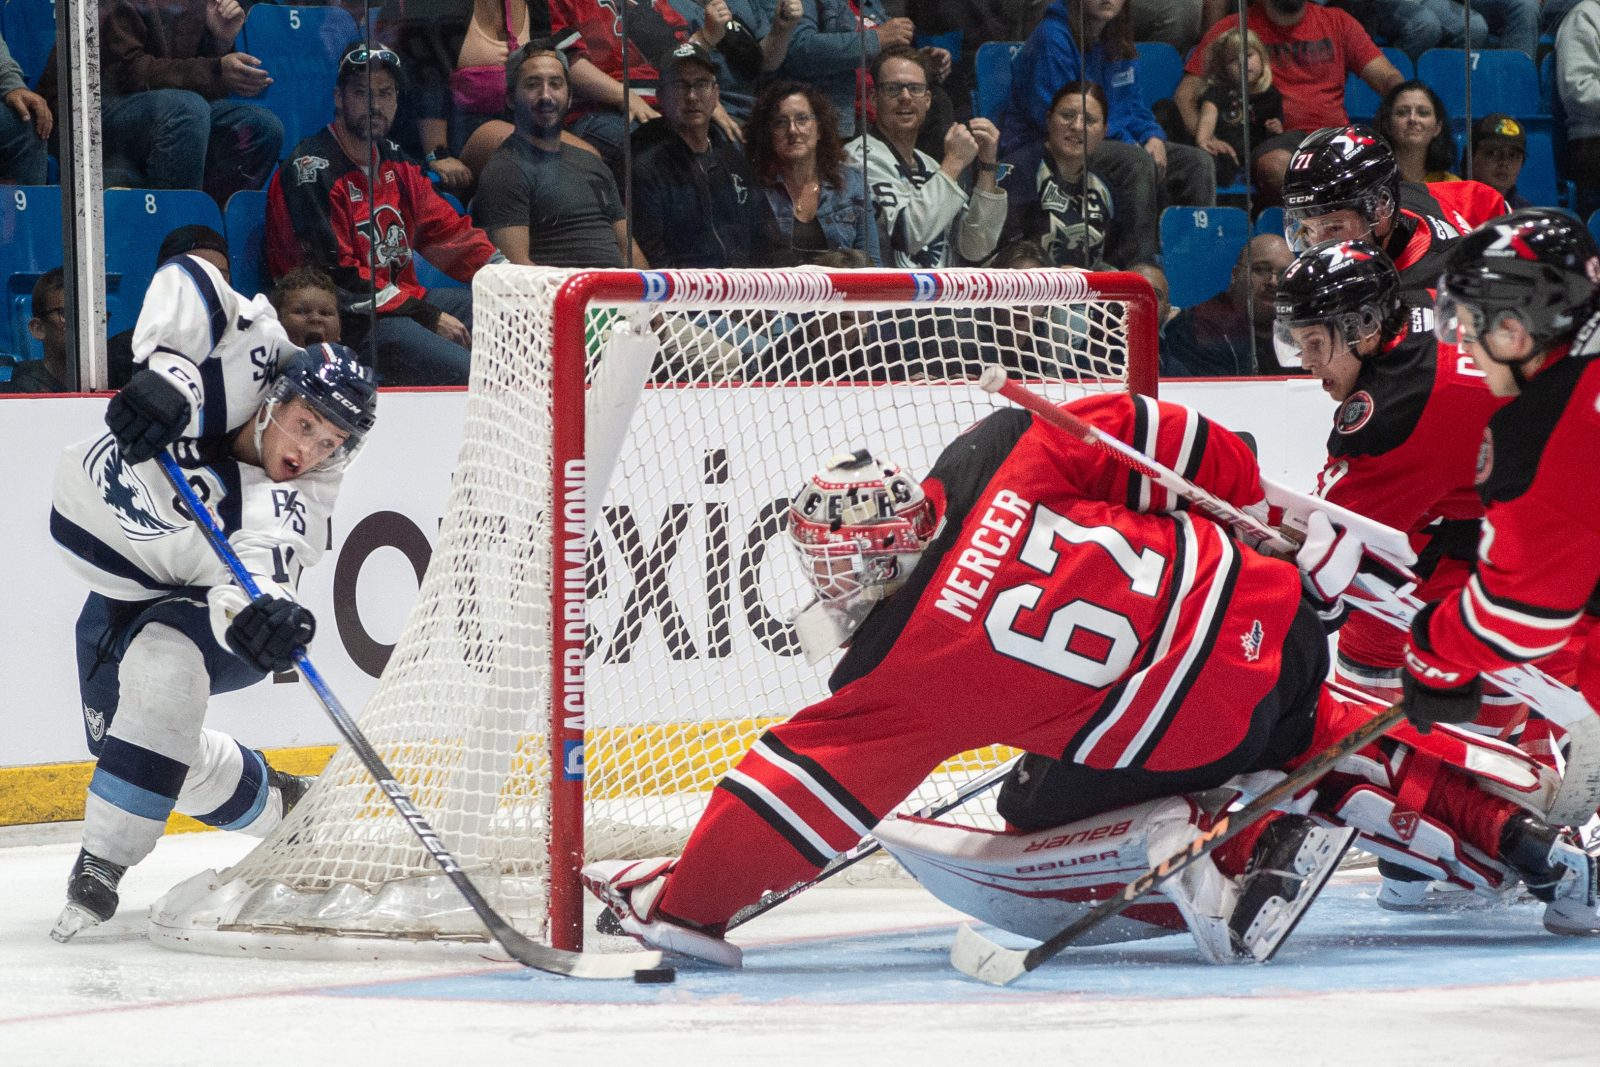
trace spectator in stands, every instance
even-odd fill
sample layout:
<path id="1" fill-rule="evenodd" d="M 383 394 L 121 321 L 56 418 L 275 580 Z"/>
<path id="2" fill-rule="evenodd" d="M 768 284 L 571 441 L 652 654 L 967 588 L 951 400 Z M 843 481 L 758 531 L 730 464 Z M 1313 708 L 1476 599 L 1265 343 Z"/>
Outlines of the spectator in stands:
<path id="1" fill-rule="evenodd" d="M 1206 57 L 1206 88 L 1200 99 L 1196 145 L 1214 156 L 1217 185 L 1232 184 L 1237 178 L 1250 149 L 1283 132 L 1283 102 L 1281 93 L 1272 85 L 1272 73 L 1265 47 L 1255 32 L 1246 30 L 1242 41 L 1237 27 L 1215 38 Z M 1240 87 L 1243 81 L 1249 95 Z"/>
<path id="2" fill-rule="evenodd" d="M 727 33 L 711 54 L 718 67 L 719 94 L 723 108 L 733 120 L 743 124 L 750 116 L 761 86 L 784 62 L 803 11 L 802 0 L 719 0 L 668 0 L 693 31 L 700 31 L 708 21 L 725 18 Z"/>
<path id="3" fill-rule="evenodd" d="M 1274 84 L 1283 95 L 1285 132 L 1252 147 L 1252 169 L 1261 205 L 1279 201 L 1284 171 L 1302 136 L 1315 129 L 1348 124 L 1344 103 L 1346 73 L 1355 73 L 1381 96 L 1405 79 L 1356 20 L 1344 11 L 1296 0 L 1253 0 L 1247 14 L 1247 26 L 1261 38 L 1270 56 Z M 1198 103 L 1206 85 L 1203 77 L 1204 59 L 1215 38 L 1237 26 L 1237 18 L 1224 18 L 1212 26 L 1188 61 L 1173 100 L 1191 133 L 1198 130 Z"/>
<path id="4" fill-rule="evenodd" d="M 425 289 L 417 280 L 412 258 L 418 254 L 452 277 L 467 283 L 484 263 L 504 260 L 489 239 L 440 197 L 419 167 L 386 138 L 398 105 L 400 61 L 393 51 L 357 43 L 341 57 L 334 95 L 334 122 L 300 143 L 272 181 L 268 200 L 266 244 L 271 275 L 280 278 L 299 266 L 316 266 L 328 273 L 339 287 L 344 341 L 359 350 L 364 344 L 386 384 L 439 385 L 466 384 L 470 361 L 471 289 Z"/>
<path id="5" fill-rule="evenodd" d="M 1471 36 L 1471 48 L 1489 47 L 1522 51 L 1535 61 L 1540 32 L 1540 0 L 1470 0 Z M 1464 19 L 1463 0 L 1450 0 L 1455 25 L 1460 26 Z"/>
<path id="6" fill-rule="evenodd" d="M 31 296 L 30 334 L 43 345 L 43 359 L 21 359 L 14 367 L 9 381 L 0 383 L 0 393 L 17 394 L 66 393 L 67 363 L 65 300 L 63 269 L 58 267 L 47 272 L 36 281 Z"/>
<path id="7" fill-rule="evenodd" d="M 1132 32 L 1135 40 L 1141 42 L 1161 42 L 1172 45 L 1181 57 L 1194 47 L 1207 23 L 1203 21 L 1204 0 L 1142 0 L 1133 11 Z"/>
<path id="8" fill-rule="evenodd" d="M 1540 34 L 1555 36 L 1568 13 L 1583 0 L 1543 0 L 1540 12 Z"/>
<path id="9" fill-rule="evenodd" d="M 803 0 L 803 11 L 780 73 L 787 77 L 816 84 L 826 94 L 838 113 L 842 137 L 853 137 L 858 133 L 857 106 L 865 108 L 868 122 L 873 121 L 872 100 L 856 94 L 863 85 L 859 69 L 864 59 L 869 68 L 886 49 L 912 46 L 917 27 L 909 17 L 889 17 L 882 0 Z M 951 53 L 939 46 L 921 50 L 929 62 L 931 92 L 938 81 L 951 73 Z M 949 99 L 940 93 L 935 126 L 945 127 L 952 118 Z"/>
<path id="10" fill-rule="evenodd" d="M 12 57 L 4 41 L 0 38 L 0 98 L 5 106 L 0 109 L 0 184 L 43 185 L 47 177 L 47 161 L 46 142 L 54 125 L 52 113 L 44 97 L 27 88 L 21 68 Z"/>
<path id="11" fill-rule="evenodd" d="M 1415 60 L 1422 52 L 1435 47 L 1456 48 L 1462 46 L 1465 20 L 1459 4 L 1451 0 L 1328 0 L 1328 6 L 1344 10 L 1357 20 L 1372 36 L 1386 40 Z M 1478 35 L 1485 33 L 1481 17 L 1478 21 Z"/>
<path id="12" fill-rule="evenodd" d="M 1033 239 L 1043 248 L 1048 266 L 1096 269 L 1128 268 L 1137 260 L 1140 243 L 1116 213 L 1113 195 L 1101 179 L 1089 170 L 1088 162 L 1105 136 L 1105 96 L 1100 86 L 1090 82 L 1073 81 L 1063 85 L 1052 100 L 1044 140 L 1007 157 L 1008 172 L 1002 185 L 1007 197 L 1007 220 L 999 241 L 1007 245 L 1019 239 Z"/>
<path id="13" fill-rule="evenodd" d="M 623 144 L 633 129 L 660 117 L 657 87 L 661 74 L 652 61 L 686 42 L 698 44 L 709 54 L 723 43 L 731 16 L 725 0 L 710 0 L 704 25 L 693 31 L 668 0 L 628 0 L 628 90 L 625 98 L 623 83 L 623 46 L 617 0 L 550 0 L 551 29 L 561 48 L 569 50 L 570 79 L 576 92 L 568 128 L 598 148 L 619 182 L 622 176 Z M 719 102 L 711 118 L 726 135 L 737 140 L 742 133 Z"/>
<path id="14" fill-rule="evenodd" d="M 223 235 L 207 226 L 196 224 L 185 224 L 169 232 L 158 247 L 155 260 L 156 269 L 178 255 L 188 254 L 203 260 L 217 269 L 225 280 L 231 284 L 231 272 L 228 246 Z M 107 338 L 107 353 L 109 387 L 115 391 L 126 385 L 133 374 L 133 347 L 134 327 Z"/>
<path id="15" fill-rule="evenodd" d="M 1162 268 L 1154 264 L 1142 263 L 1131 267 L 1132 272 L 1139 274 L 1149 281 L 1157 301 L 1158 325 L 1163 330 L 1176 313 L 1170 302 L 1170 289 L 1166 274 Z"/>
<path id="16" fill-rule="evenodd" d="M 899 46 L 880 52 L 871 70 L 877 115 L 872 131 L 851 141 L 846 152 L 854 168 L 864 159 L 876 214 L 889 239 L 888 260 L 900 267 L 931 268 L 984 261 L 995 250 L 1006 219 L 1007 194 L 997 186 L 999 133 L 991 121 L 981 118 L 950 126 L 945 136 L 942 162 L 915 147 L 928 114 L 934 61 L 914 48 Z M 962 184 L 967 169 L 975 163 L 976 179 L 970 188 Z"/>
<path id="17" fill-rule="evenodd" d="M 884 266 L 878 223 L 860 169 L 845 167 L 844 149 L 832 104 L 819 88 L 803 83 L 785 81 L 768 86 L 758 98 L 746 129 L 745 148 L 774 215 L 783 240 L 795 260 L 818 262 L 820 254 L 837 249 L 860 250 L 870 265 Z"/>
<path id="18" fill-rule="evenodd" d="M 976 87 L 976 56 L 980 46 L 993 42 L 1018 42 L 1024 40 L 1037 24 L 1044 5 L 1038 0 L 902 0 L 902 13 L 911 20 L 918 34 L 927 40 L 945 45 L 953 59 L 951 71 L 940 85 L 954 104 L 954 117 L 970 118 L 970 102 Z M 1149 4 L 1151 11 L 1157 11 L 1161 5 Z"/>
<path id="19" fill-rule="evenodd" d="M 529 42 L 510 57 L 505 68 L 516 131 L 501 144 L 484 170 L 473 206 L 474 219 L 511 263 L 573 267 L 647 267 L 644 255 L 636 248 L 630 258 L 623 206 L 612 174 L 597 155 L 563 143 L 561 136 L 570 104 L 569 60 L 547 40 Z"/>
<path id="20" fill-rule="evenodd" d="M 1274 301 L 1281 272 L 1293 261 L 1293 254 L 1282 235 L 1270 234 L 1253 237 L 1246 245 L 1234 267 L 1229 287 L 1217 296 L 1181 311 L 1167 323 L 1162 335 L 1160 364 L 1162 377 L 1213 376 L 1240 376 L 1295 373 L 1278 366 L 1273 345 Z"/>
<path id="21" fill-rule="evenodd" d="M 1215 167 L 1207 153 L 1190 145 L 1169 144 L 1163 130 L 1144 101 L 1137 83 L 1137 56 L 1130 31 L 1133 0 L 1054 0 L 1014 60 L 1011 94 L 1001 120 L 1001 148 L 1008 156 L 1029 142 L 1043 139 L 1054 94 L 1064 84 L 1082 79 L 1100 85 L 1106 96 L 1106 136 L 1089 164 L 1111 189 L 1124 228 L 1140 238 L 1137 260 L 1156 261 L 1159 208 L 1163 202 L 1207 206 L 1215 203 Z"/>
<path id="22" fill-rule="evenodd" d="M 1372 124 L 1393 150 L 1402 180 L 1427 183 L 1459 181 L 1460 177 L 1449 170 L 1456 158 L 1455 141 L 1444 104 L 1437 92 L 1420 80 L 1409 80 L 1396 85 L 1381 100 Z"/>
<path id="23" fill-rule="evenodd" d="M 291 343 L 303 348 L 313 344 L 342 342 L 337 286 L 328 275 L 316 268 L 302 267 L 294 270 L 278 280 L 268 297 Z"/>
<path id="24" fill-rule="evenodd" d="M 1526 135 L 1521 122 L 1509 115 L 1493 113 L 1480 118 L 1472 128 L 1470 159 L 1463 160 L 1463 165 L 1469 177 L 1490 186 L 1503 196 L 1512 211 L 1534 206 L 1515 189 L 1526 157 Z"/>
<path id="25" fill-rule="evenodd" d="M 234 191 L 261 188 L 279 159 L 284 137 L 283 124 L 269 109 L 238 99 L 259 96 L 273 81 L 257 58 L 232 47 L 246 17 L 239 0 L 117 0 L 108 4 L 101 17 L 102 124 L 107 186 L 204 189 L 222 206 Z M 52 99 L 54 89 L 41 84 L 42 95 Z"/>
<path id="26" fill-rule="evenodd" d="M 718 106 L 717 67 L 705 47 L 689 42 L 674 49 L 661 60 L 661 118 L 648 122 L 633 135 L 633 201 L 635 237 L 651 265 L 658 268 L 723 268 L 765 265 L 777 261 L 783 244 L 773 214 L 738 143 L 712 121 Z"/>
<path id="27" fill-rule="evenodd" d="M 1584 217 L 1600 206 L 1600 0 L 1581 0 L 1562 22 L 1556 37 L 1556 85 L 1567 119 L 1567 173 L 1576 179 L 1578 190 L 1578 212 Z"/>

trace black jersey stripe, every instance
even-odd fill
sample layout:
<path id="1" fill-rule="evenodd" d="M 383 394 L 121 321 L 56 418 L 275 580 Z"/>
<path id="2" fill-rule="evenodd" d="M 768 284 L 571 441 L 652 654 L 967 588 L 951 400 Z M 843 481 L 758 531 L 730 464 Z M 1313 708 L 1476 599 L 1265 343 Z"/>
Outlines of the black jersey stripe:
<path id="1" fill-rule="evenodd" d="M 824 867 L 831 857 L 824 855 L 818 850 L 785 819 L 761 797 L 742 783 L 725 776 L 716 787 L 737 798 L 788 842 L 802 858 L 815 867 Z"/>
<path id="2" fill-rule="evenodd" d="M 171 591 L 174 587 L 158 581 L 146 574 L 133 563 L 110 546 L 53 508 L 50 519 L 51 537 L 62 547 L 98 570 L 157 592 Z"/>
<path id="3" fill-rule="evenodd" d="M 226 389 L 220 361 L 210 358 L 208 353 L 196 361 L 200 372 L 205 395 L 202 405 L 199 437 L 223 433 L 227 430 Z M 198 261 L 184 254 L 169 261 L 183 271 L 194 284 L 206 307 L 212 349 L 222 340 L 228 326 L 228 318 L 217 290 L 212 280 Z"/>
<path id="4" fill-rule="evenodd" d="M 856 798 L 818 762 L 809 756 L 796 752 L 783 743 L 769 731 L 758 740 L 757 744 L 765 746 L 784 760 L 804 769 L 819 786 L 827 792 L 829 796 L 854 817 L 865 833 L 879 821 L 878 817 Z"/>

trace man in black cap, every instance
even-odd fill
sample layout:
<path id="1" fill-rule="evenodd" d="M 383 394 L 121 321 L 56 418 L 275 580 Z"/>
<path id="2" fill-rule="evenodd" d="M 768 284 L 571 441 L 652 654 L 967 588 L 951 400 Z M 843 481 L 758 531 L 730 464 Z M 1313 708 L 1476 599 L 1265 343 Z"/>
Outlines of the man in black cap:
<path id="1" fill-rule="evenodd" d="M 334 94 L 334 122 L 297 145 L 270 184 L 266 244 L 270 271 L 276 279 L 301 266 L 315 266 L 330 275 L 338 287 L 344 341 L 364 354 L 370 333 L 378 372 L 386 384 L 459 385 L 467 382 L 470 359 L 471 290 L 425 287 L 417 280 L 413 260 L 416 254 L 455 279 L 467 283 L 484 264 L 504 259 L 487 237 L 436 192 L 421 167 L 387 137 L 400 100 L 400 58 L 388 48 L 357 43 L 342 56 Z"/>
<path id="2" fill-rule="evenodd" d="M 1530 202 L 1516 191 L 1517 181 L 1527 154 L 1524 125 L 1510 115 L 1494 113 L 1480 118 L 1472 128 L 1470 161 L 1465 165 L 1466 176 L 1490 186 L 1503 195 L 1512 211 L 1532 206 Z"/>
<path id="3" fill-rule="evenodd" d="M 633 133 L 633 186 L 634 236 L 653 268 L 726 268 L 772 264 L 780 244 L 776 222 L 740 146 L 711 121 L 719 102 L 717 68 L 709 52 L 695 43 L 678 45 L 659 62 L 661 77 L 658 101 L 662 114 Z"/>

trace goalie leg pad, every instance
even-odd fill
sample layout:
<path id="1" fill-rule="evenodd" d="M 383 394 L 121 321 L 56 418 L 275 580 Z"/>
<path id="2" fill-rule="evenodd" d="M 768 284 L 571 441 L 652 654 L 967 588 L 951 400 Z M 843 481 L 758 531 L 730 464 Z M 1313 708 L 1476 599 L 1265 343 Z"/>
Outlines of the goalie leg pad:
<path id="1" fill-rule="evenodd" d="M 1331 808 L 1331 817 L 1339 823 L 1360 833 L 1363 849 L 1436 880 L 1450 881 L 1465 888 L 1491 892 L 1506 884 L 1511 875 L 1508 869 L 1461 840 L 1452 829 L 1420 812 L 1400 810 L 1396 798 L 1378 787 L 1364 784 L 1355 786 Z"/>
<path id="2" fill-rule="evenodd" d="M 702 960 L 719 966 L 735 969 L 742 967 L 742 950 L 719 936 L 673 920 L 657 911 L 668 878 L 677 861 L 675 857 L 641 860 L 600 861 L 583 866 L 580 877 L 583 883 L 616 917 L 624 932 L 646 946 Z"/>
<path id="3" fill-rule="evenodd" d="M 1058 932 L 1150 867 L 1183 849 L 1200 832 L 1203 814 L 1189 799 L 1178 797 L 1142 803 L 1058 827 L 1027 833 L 1009 834 L 914 817 L 890 818 L 879 824 L 873 835 L 934 897 L 988 924 L 1041 941 Z M 1119 916 L 1086 933 L 1083 944 L 1117 943 L 1165 935 L 1187 928 L 1193 932 L 1204 956 L 1214 963 L 1234 958 L 1226 923 L 1238 890 L 1207 857 L 1197 862 Z"/>

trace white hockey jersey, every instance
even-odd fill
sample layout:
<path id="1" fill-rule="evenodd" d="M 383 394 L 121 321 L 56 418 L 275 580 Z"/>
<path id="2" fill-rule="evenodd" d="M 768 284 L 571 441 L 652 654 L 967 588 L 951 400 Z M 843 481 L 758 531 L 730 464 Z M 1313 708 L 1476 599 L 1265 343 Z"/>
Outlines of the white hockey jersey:
<path id="1" fill-rule="evenodd" d="M 171 450 L 199 496 L 212 508 L 239 557 L 265 591 L 289 595 L 304 568 L 313 565 L 331 544 L 331 513 L 343 475 L 338 471 L 313 471 L 285 483 L 273 483 L 261 468 L 232 458 L 232 431 L 246 426 L 260 406 L 281 361 L 295 353 L 264 296 L 249 301 L 230 289 L 213 266 L 183 255 L 167 263 L 157 273 L 135 329 L 134 362 L 145 361 L 190 395 L 194 408 L 186 435 Z M 51 532 L 71 571 L 93 590 L 116 600 L 151 600 L 178 588 L 226 585 L 230 577 L 188 515 L 154 459 L 131 467 L 123 463 L 112 436 L 106 434 L 70 445 L 61 456 L 55 477 Z"/>
<path id="2" fill-rule="evenodd" d="M 916 150 L 913 167 L 902 163 L 890 145 L 876 136 L 864 135 L 851 141 L 846 149 L 850 166 L 859 167 L 865 151 L 868 187 L 876 212 L 889 236 L 893 267 L 927 269 L 959 265 L 961 260 L 977 263 L 994 252 L 1006 219 L 1008 198 L 1004 192 L 992 193 L 974 190 L 970 194 L 941 170 L 938 161 Z"/>

